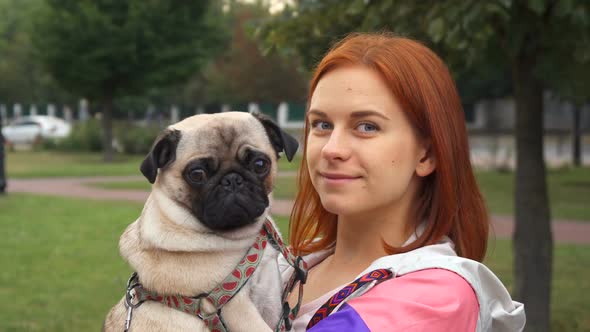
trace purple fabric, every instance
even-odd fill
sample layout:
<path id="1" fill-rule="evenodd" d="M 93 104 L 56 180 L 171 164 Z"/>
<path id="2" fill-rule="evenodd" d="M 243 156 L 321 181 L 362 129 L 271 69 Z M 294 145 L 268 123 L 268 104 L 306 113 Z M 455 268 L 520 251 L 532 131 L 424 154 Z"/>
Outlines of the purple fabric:
<path id="1" fill-rule="evenodd" d="M 316 332 L 332 332 L 339 331 L 362 332 L 370 332 L 370 330 L 356 311 L 346 303 L 344 303 L 337 312 L 334 312 L 330 315 L 322 320 L 310 329 L 307 331 Z"/>

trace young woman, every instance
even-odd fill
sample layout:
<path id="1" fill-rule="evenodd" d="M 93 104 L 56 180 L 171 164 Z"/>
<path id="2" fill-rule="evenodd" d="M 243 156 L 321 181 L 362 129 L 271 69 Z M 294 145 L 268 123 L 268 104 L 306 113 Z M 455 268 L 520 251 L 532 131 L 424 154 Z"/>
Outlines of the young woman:
<path id="1" fill-rule="evenodd" d="M 304 156 L 298 175 L 299 190 L 291 217 L 290 243 L 294 252 L 303 256 L 310 269 L 304 288 L 302 306 L 294 322 L 293 331 L 502 331 L 521 331 L 526 323 L 522 304 L 512 301 L 506 289 L 490 270 L 480 263 L 485 256 L 488 233 L 488 215 L 471 167 L 464 116 L 456 87 L 444 63 L 429 49 L 415 41 L 386 34 L 355 34 L 346 38 L 333 47 L 320 62 L 311 81 L 305 127 Z M 293 272 L 287 263 L 281 262 L 281 270 L 286 281 Z M 297 288 L 288 299 L 292 307 L 297 301 Z"/>

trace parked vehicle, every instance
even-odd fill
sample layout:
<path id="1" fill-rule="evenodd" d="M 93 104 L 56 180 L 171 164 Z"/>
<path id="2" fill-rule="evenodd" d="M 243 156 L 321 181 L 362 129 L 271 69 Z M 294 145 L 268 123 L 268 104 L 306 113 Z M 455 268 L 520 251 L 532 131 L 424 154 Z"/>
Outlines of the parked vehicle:
<path id="1" fill-rule="evenodd" d="M 2 128 L 2 133 L 8 145 L 35 144 L 45 139 L 57 139 L 67 137 L 70 133 L 72 129 L 70 124 L 60 118 L 49 116 L 40 115 L 36 116 L 24 116 L 14 121 L 9 125 Z"/>

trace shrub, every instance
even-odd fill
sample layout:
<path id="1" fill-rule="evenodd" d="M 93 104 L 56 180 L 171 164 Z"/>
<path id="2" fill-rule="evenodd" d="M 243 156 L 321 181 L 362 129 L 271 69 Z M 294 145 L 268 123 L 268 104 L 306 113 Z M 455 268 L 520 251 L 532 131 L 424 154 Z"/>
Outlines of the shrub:
<path id="1" fill-rule="evenodd" d="M 153 143 L 161 130 L 158 126 L 151 126 L 143 127 L 136 125 L 129 124 L 118 127 L 116 130 L 115 136 L 117 137 L 117 141 L 120 145 L 124 153 L 129 154 L 147 154 L 150 150 Z"/>
<path id="2" fill-rule="evenodd" d="M 45 143 L 44 147 L 49 149 L 54 148 L 58 150 L 76 152 L 88 151 L 91 152 L 97 152 L 102 151 L 102 130 L 100 120 L 92 119 L 82 123 L 78 123 L 73 126 L 72 131 L 68 137 L 58 141 Z"/>

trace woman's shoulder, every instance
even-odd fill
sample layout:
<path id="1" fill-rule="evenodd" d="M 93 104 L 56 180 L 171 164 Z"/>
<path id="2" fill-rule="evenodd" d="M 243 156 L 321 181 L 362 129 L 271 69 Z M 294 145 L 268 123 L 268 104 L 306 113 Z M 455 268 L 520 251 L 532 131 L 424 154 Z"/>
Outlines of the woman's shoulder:
<path id="1" fill-rule="evenodd" d="M 351 299 L 348 303 L 363 319 L 371 331 L 390 330 L 421 330 L 424 326 L 428 326 L 430 331 L 444 331 L 448 330 L 461 331 L 475 331 L 479 312 L 479 305 L 475 292 L 467 281 L 456 273 L 443 269 L 427 269 L 403 275 L 380 284 L 358 298 Z"/>
<path id="2" fill-rule="evenodd" d="M 469 306 L 478 304 L 476 295 L 470 284 L 463 277 L 447 269 L 433 268 L 408 273 L 386 281 L 379 284 L 360 297 L 350 301 L 366 299 L 381 300 L 389 301 L 403 298 L 405 299 L 431 305 L 429 306 L 443 305 L 454 302 Z"/>
<path id="3" fill-rule="evenodd" d="M 478 301 L 472 288 L 462 277 L 450 271 L 442 269 L 427 269 L 406 274 L 383 282 L 362 295 L 348 301 L 341 310 L 331 315 L 316 326 L 314 331 L 333 331 L 331 324 L 339 324 L 343 321 L 357 321 L 358 331 L 422 331 L 426 328 L 430 331 L 475 331 L 477 323 L 479 308 Z"/>

